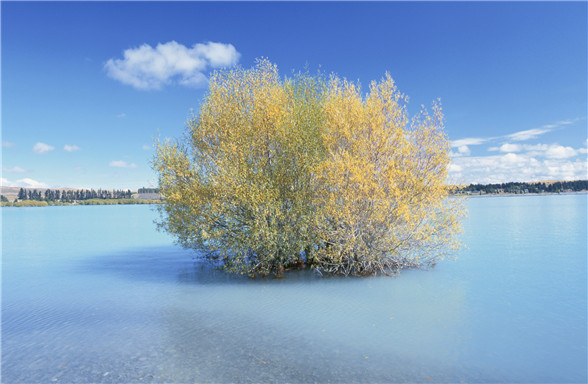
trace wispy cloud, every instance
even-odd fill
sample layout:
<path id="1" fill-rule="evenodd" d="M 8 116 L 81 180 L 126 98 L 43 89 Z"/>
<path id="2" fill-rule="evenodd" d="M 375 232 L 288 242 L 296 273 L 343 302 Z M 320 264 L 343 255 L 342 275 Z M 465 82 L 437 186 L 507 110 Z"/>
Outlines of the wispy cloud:
<path id="1" fill-rule="evenodd" d="M 104 66 L 108 76 L 125 84 L 141 90 L 158 89 L 167 84 L 176 82 L 185 86 L 202 86 L 207 84 L 207 78 L 204 72 L 209 68 L 222 67 L 235 65 L 239 61 L 240 54 L 233 45 L 214 42 L 208 42 L 204 44 L 196 44 L 189 48 L 174 41 L 171 41 L 163 44 L 159 43 L 155 48 L 147 44 L 125 50 L 122 59 L 110 58 Z"/>
<path id="2" fill-rule="evenodd" d="M 2 147 L 6 148 L 10 148 L 15 146 L 15 143 L 6 141 L 3 141 L 2 143 Z"/>
<path id="3" fill-rule="evenodd" d="M 148 151 L 146 150 L 150 150 L 153 148 L 149 145 L 144 145 L 143 144 L 142 149 Z"/>
<path id="4" fill-rule="evenodd" d="M 109 164 L 109 166 L 113 167 L 124 168 L 137 168 L 137 165 L 134 163 L 129 163 L 125 161 L 120 160 L 118 161 L 111 161 Z"/>
<path id="5" fill-rule="evenodd" d="M 507 138 L 514 141 L 524 141 L 536 138 L 537 137 L 546 133 L 550 132 L 552 129 L 529 129 L 531 130 L 527 130 L 521 131 L 505 136 Z"/>
<path id="6" fill-rule="evenodd" d="M 574 119 L 569 119 L 556 122 L 557 123 L 543 125 L 539 128 L 535 128 L 527 130 L 524 130 L 502 136 L 481 138 L 482 137 L 460 139 L 451 141 L 451 147 L 456 148 L 466 146 L 479 145 L 494 141 L 525 141 L 533 139 L 552 131 L 557 128 L 572 124 L 581 119 L 579 117 Z M 490 151 L 513 152 L 517 152 L 521 149 L 516 150 L 518 144 L 512 144 L 506 143 L 501 146 L 495 146 L 488 149 Z"/>
<path id="7" fill-rule="evenodd" d="M 27 173 L 31 172 L 31 170 L 25 169 L 18 166 L 15 166 L 11 168 L 3 167 L 3 171 L 7 173 Z"/>
<path id="8" fill-rule="evenodd" d="M 4 178 L 0 178 L 1 186 L 12 187 L 35 188 L 48 188 L 50 187 L 46 183 L 37 181 L 29 178 L 25 178 L 11 182 L 8 180 Z"/>
<path id="9" fill-rule="evenodd" d="M 576 117 L 575 119 L 571 119 L 563 120 L 550 124 L 546 124 L 538 128 L 520 131 L 509 135 L 504 136 L 504 138 L 515 141 L 524 141 L 528 140 L 533 139 L 539 136 L 552 131 L 557 128 L 572 124 L 581 119 Z"/>
<path id="10" fill-rule="evenodd" d="M 541 128 L 552 129 L 567 125 L 573 124 L 575 122 L 579 120 L 579 118 L 574 118 L 576 119 L 570 119 L 564 120 L 551 124 L 547 124 L 542 126 Z"/>
<path id="11" fill-rule="evenodd" d="M 126 117 L 126 113 L 119 113 L 121 114 L 117 114 L 116 117 L 118 118 L 122 118 Z"/>
<path id="12" fill-rule="evenodd" d="M 37 154 L 44 154 L 55 149 L 56 148 L 52 146 L 41 142 L 37 142 L 33 147 L 33 152 L 35 152 Z"/>
<path id="13" fill-rule="evenodd" d="M 64 150 L 68 152 L 72 152 L 81 150 L 81 148 L 79 146 L 75 145 L 67 145 L 67 143 L 64 147 Z"/>

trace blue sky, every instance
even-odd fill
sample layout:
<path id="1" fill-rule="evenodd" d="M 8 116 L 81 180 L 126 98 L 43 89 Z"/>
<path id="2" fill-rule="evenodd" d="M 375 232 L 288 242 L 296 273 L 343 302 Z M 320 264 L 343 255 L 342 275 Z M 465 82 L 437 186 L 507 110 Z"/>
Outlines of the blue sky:
<path id="1" fill-rule="evenodd" d="M 103 3 L 51 2 L 1 2 L 2 184 L 9 186 L 109 188 L 137 188 L 157 185 L 157 177 L 150 167 L 154 137 L 181 137 L 191 109 L 196 111 L 206 91 L 206 78 L 214 68 L 233 65 L 252 66 L 256 58 L 265 57 L 277 64 L 283 76 L 307 67 L 367 84 L 389 72 L 402 92 L 410 97 L 409 113 L 441 97 L 446 117 L 446 132 L 452 143 L 451 179 L 456 182 L 497 182 L 587 178 L 587 2 L 496 2 L 414 2 L 241 3 L 223 2 L 107 2 Z"/>

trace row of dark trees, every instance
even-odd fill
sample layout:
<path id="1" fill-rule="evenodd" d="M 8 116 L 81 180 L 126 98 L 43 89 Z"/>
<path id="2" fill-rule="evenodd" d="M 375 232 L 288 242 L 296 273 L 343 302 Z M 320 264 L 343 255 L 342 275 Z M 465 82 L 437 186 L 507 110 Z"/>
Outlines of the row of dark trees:
<path id="1" fill-rule="evenodd" d="M 18 200 L 54 201 L 68 202 L 92 199 L 123 199 L 132 197 L 132 192 L 129 190 L 125 191 L 121 190 L 71 190 L 54 190 L 48 189 L 43 192 L 35 189 L 33 190 L 21 188 L 18 195 Z"/>
<path id="2" fill-rule="evenodd" d="M 470 184 L 468 187 L 458 188 L 457 192 L 483 192 L 488 194 L 505 193 L 555 193 L 569 191 L 573 191 L 575 192 L 588 190 L 588 180 L 579 180 L 577 181 L 565 181 L 552 183 L 548 185 L 543 182 L 536 183 L 514 182 L 495 184 Z"/>
<path id="3" fill-rule="evenodd" d="M 138 193 L 142 194 L 151 193 L 159 193 L 159 188 L 145 188 L 143 187 L 138 189 Z"/>

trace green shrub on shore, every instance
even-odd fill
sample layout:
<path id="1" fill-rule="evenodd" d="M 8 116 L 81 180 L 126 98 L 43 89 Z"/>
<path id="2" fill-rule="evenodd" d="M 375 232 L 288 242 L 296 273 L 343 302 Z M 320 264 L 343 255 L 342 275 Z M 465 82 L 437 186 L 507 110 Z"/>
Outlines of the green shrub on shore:
<path id="1" fill-rule="evenodd" d="M 49 206 L 48 202 L 44 201 L 25 200 L 21 201 L 13 202 L 11 206 L 18 207 L 38 207 Z"/>

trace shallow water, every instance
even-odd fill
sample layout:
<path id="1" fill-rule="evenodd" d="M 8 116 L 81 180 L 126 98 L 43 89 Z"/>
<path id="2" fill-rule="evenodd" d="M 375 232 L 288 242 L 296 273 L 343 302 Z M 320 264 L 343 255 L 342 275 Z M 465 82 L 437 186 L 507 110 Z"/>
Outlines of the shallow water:
<path id="1" fill-rule="evenodd" d="M 469 212 L 462 241 L 468 246 L 455 259 L 443 261 L 429 271 L 408 270 L 392 278 L 318 278 L 307 271 L 292 273 L 282 280 L 251 280 L 229 276 L 192 260 L 193 254 L 174 245 L 171 238 L 155 230 L 156 213 L 149 206 L 93 206 L 2 209 L 2 381 L 6 383 L 61 382 L 110 382 L 114 383 L 165 382 L 537 382 L 587 382 L 587 195 L 579 195 L 471 198 L 467 203 Z"/>

